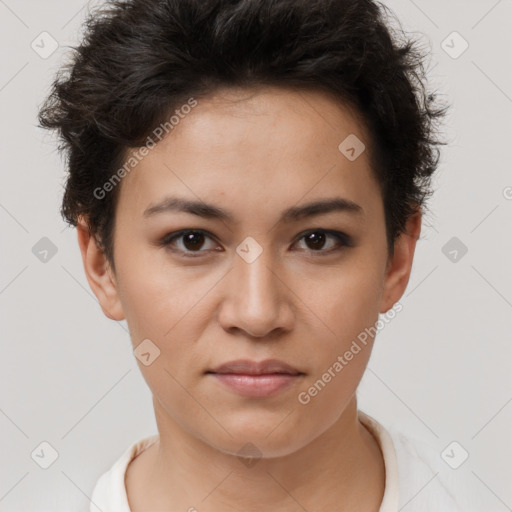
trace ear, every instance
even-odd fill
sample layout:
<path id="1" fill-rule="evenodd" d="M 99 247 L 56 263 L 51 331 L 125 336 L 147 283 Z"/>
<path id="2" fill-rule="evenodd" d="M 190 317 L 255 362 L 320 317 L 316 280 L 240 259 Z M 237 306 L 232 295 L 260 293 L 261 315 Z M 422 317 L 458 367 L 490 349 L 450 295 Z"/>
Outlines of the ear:
<path id="1" fill-rule="evenodd" d="M 389 260 L 387 264 L 385 280 L 381 304 L 380 313 L 386 313 L 402 296 L 408 284 L 411 272 L 416 243 L 420 235 L 422 218 L 419 210 L 406 222 L 406 233 L 402 233 L 396 240 L 394 246 L 394 254 Z"/>
<path id="2" fill-rule="evenodd" d="M 119 298 L 115 276 L 110 266 L 106 257 L 98 245 L 95 237 L 90 233 L 87 221 L 82 217 L 80 217 L 77 224 L 77 234 L 83 262 L 85 273 L 90 286 L 99 301 L 102 311 L 108 318 L 118 321 L 125 318 Z"/>

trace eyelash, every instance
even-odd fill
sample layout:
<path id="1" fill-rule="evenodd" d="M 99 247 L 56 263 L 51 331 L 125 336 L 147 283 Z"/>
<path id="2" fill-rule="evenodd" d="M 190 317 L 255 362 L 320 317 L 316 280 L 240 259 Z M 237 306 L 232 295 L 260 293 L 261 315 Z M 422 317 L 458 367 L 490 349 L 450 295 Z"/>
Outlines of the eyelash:
<path id="1" fill-rule="evenodd" d="M 345 248 L 354 246 L 351 237 L 344 233 L 332 230 L 318 229 L 313 229 L 305 232 L 300 235 L 297 241 L 304 239 L 308 235 L 315 233 L 321 233 L 335 237 L 342 245 L 329 250 L 321 250 L 315 251 L 306 249 L 307 252 L 312 253 L 314 257 L 320 256 L 318 257 L 326 256 Z M 216 239 L 206 231 L 201 229 L 186 229 L 176 232 L 167 234 L 158 243 L 159 246 L 165 247 L 173 252 L 179 253 L 185 257 L 193 258 L 200 257 L 200 253 L 209 252 L 204 250 L 194 251 L 184 251 L 180 249 L 176 249 L 170 248 L 173 241 L 189 233 L 198 233 L 214 240 Z"/>

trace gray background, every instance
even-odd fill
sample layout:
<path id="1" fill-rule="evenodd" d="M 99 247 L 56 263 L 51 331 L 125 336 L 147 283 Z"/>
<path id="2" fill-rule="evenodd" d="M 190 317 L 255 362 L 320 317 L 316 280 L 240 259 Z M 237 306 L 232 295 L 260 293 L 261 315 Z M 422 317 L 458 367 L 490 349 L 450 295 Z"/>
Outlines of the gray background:
<path id="1" fill-rule="evenodd" d="M 431 82 L 453 106 L 446 130 L 451 145 L 445 148 L 436 181 L 437 193 L 430 202 L 431 213 L 425 218 L 410 282 L 401 302 L 404 309 L 379 333 L 374 352 L 358 392 L 360 407 L 387 427 L 396 426 L 437 446 L 440 454 L 454 440 L 470 454 L 468 459 L 456 472 L 465 472 L 487 501 L 486 512 L 512 510 L 512 390 L 510 321 L 512 310 L 512 175 L 510 162 L 512 97 L 511 49 L 512 1 L 393 0 L 388 3 L 408 31 L 419 33 L 432 49 Z M 84 276 L 75 230 L 66 227 L 59 214 L 65 164 L 56 151 L 53 137 L 37 128 L 36 113 L 70 45 L 76 44 L 78 31 L 90 5 L 79 0 L 0 0 L 0 37 L 1 47 L 0 94 L 2 161 L 1 165 L 0 220 L 2 233 L 0 283 L 1 354 L 0 427 L 1 435 L 0 511 L 87 510 L 94 483 L 132 442 L 156 432 L 150 395 L 132 353 L 126 323 L 105 318 Z M 47 469 L 41 468 L 31 455 L 45 440 L 58 452 L 58 459 Z M 41 261 L 40 240 L 46 236 L 58 250 Z M 469 252 L 452 262 L 452 244 L 464 244 Z M 40 54 L 51 49 L 49 36 L 39 36 L 45 30 L 60 46 L 51 56 Z M 456 30 L 470 45 L 460 56 L 462 40 L 451 34 Z M 402 510 L 414 511 L 413 501 Z"/>

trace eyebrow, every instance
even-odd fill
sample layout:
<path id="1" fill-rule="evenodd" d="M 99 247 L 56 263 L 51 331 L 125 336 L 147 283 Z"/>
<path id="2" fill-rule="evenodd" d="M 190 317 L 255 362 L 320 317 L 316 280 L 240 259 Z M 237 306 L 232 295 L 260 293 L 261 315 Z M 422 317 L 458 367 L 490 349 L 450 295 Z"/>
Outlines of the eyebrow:
<path id="1" fill-rule="evenodd" d="M 147 218 L 160 213 L 169 212 L 184 212 L 205 218 L 233 222 L 234 220 L 234 215 L 228 211 L 217 206 L 200 201 L 191 200 L 177 197 L 166 197 L 161 201 L 154 205 L 150 206 L 144 211 L 143 216 Z M 339 197 L 315 201 L 301 206 L 290 207 L 281 214 L 280 222 L 292 222 L 305 218 L 333 212 L 342 212 L 361 217 L 364 217 L 364 210 L 360 205 L 348 199 Z"/>

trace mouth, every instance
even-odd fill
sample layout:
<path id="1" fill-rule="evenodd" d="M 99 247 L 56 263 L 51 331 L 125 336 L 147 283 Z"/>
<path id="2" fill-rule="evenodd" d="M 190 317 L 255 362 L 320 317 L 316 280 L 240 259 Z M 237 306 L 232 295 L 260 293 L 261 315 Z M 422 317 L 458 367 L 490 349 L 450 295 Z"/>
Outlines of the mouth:
<path id="1" fill-rule="evenodd" d="M 279 360 L 273 359 L 258 362 L 247 360 L 238 360 L 225 363 L 213 369 L 205 372 L 206 375 L 210 375 L 227 388 L 236 393 L 247 397 L 260 398 L 272 396 L 288 388 L 302 378 L 305 374 L 292 366 Z"/>

